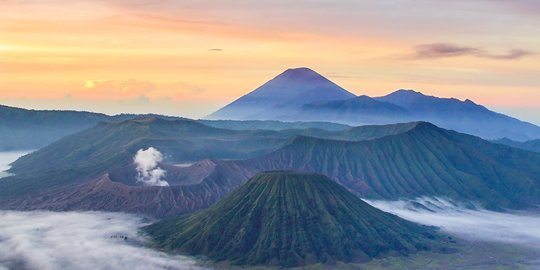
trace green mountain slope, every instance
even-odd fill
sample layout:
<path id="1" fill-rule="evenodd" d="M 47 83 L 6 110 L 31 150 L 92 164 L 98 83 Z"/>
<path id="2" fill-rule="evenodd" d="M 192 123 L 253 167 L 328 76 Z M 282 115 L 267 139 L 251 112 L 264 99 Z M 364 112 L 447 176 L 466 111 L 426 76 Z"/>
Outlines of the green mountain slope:
<path id="1" fill-rule="evenodd" d="M 97 178 L 106 173 L 111 173 L 111 179 L 128 185 L 137 185 L 133 163 L 133 157 L 138 150 L 153 147 L 159 150 L 165 157 L 164 163 L 171 165 L 167 167 L 167 181 L 174 183 L 175 171 L 173 164 L 183 164 L 196 162 L 206 159 L 246 159 L 270 153 L 289 143 L 296 135 L 348 140 L 365 140 L 402 132 L 411 128 L 413 123 L 388 126 L 371 126 L 352 128 L 336 131 L 330 131 L 318 129 L 290 129 L 277 131 L 267 130 L 230 130 L 210 127 L 193 120 L 167 120 L 154 117 L 115 122 L 103 122 L 94 127 L 69 136 L 37 151 L 21 158 L 12 164 L 10 171 L 17 175 L 0 181 L 0 198 L 12 197 L 66 187 Z"/>
<path id="2" fill-rule="evenodd" d="M 268 155 L 244 161 L 236 161 L 234 165 L 248 168 L 253 172 L 265 170 L 291 169 L 321 173 L 330 177 L 362 197 L 378 199 L 398 199 L 404 197 L 412 198 L 422 196 L 440 196 L 458 200 L 465 200 L 479 202 L 484 206 L 495 209 L 533 206 L 540 203 L 540 154 L 491 143 L 476 137 L 442 129 L 428 123 L 417 123 L 415 127 L 405 132 L 369 141 L 351 142 L 318 139 L 300 136 L 290 144 Z"/>
<path id="3" fill-rule="evenodd" d="M 276 265 L 290 267 L 318 263 L 332 263 L 338 261 L 350 262 L 356 260 L 365 260 L 386 255 L 408 254 L 422 250 L 428 250 L 438 245 L 438 237 L 433 229 L 409 222 L 370 206 L 327 177 L 319 175 L 288 172 L 269 172 L 258 174 L 237 190 L 208 209 L 189 216 L 161 221 L 150 226 L 145 229 L 156 241 L 160 247 L 193 255 L 205 255 L 216 261 L 228 261 L 234 264 L 245 265 Z"/>

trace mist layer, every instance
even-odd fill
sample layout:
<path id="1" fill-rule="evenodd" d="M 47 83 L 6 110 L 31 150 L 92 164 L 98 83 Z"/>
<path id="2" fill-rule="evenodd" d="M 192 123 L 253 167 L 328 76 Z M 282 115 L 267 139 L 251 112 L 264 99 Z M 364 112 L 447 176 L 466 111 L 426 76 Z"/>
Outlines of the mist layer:
<path id="1" fill-rule="evenodd" d="M 195 265 L 195 261 L 187 257 L 170 255 L 144 247 L 147 239 L 139 234 L 140 226 L 145 225 L 141 218 L 133 215 L 118 213 L 84 212 L 66 212 L 60 213 L 41 211 L 28 212 L 0 211 L 0 269 L 38 269 L 42 270 L 65 269 L 128 269 L 132 270 L 161 269 L 204 269 Z"/>

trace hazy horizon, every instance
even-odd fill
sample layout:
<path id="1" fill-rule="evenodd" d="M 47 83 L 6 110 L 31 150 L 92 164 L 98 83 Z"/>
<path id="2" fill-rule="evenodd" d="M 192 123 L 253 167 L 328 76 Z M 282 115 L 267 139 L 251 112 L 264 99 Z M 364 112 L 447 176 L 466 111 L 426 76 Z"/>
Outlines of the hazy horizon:
<path id="1" fill-rule="evenodd" d="M 492 109 L 540 125 L 540 83 L 538 79 L 540 43 L 538 36 L 540 3 L 528 0 L 510 1 L 475 0 L 471 1 L 346 1 L 337 3 L 322 1 L 300 1 L 293 4 L 283 1 L 224 1 L 219 3 L 204 1 L 72 1 L 68 3 L 56 0 L 36 1 L 3 0 L 0 12 L 0 24 L 3 34 L 0 50 L 1 104 L 39 109 L 75 109 L 110 113 L 141 113 L 146 112 L 200 118 L 254 89 L 288 68 L 304 66 L 312 68 L 356 95 L 380 96 L 398 89 L 414 89 L 430 95 L 473 100 Z"/>

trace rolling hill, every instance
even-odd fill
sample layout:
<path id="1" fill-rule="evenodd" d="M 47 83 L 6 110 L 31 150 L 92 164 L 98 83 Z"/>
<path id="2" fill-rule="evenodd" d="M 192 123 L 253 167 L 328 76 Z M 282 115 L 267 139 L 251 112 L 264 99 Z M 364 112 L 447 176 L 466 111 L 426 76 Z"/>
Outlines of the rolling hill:
<path id="1" fill-rule="evenodd" d="M 204 255 L 216 261 L 225 261 L 239 265 L 274 265 L 284 267 L 293 267 L 319 263 L 363 261 L 388 255 L 403 255 L 438 248 L 442 243 L 434 229 L 409 222 L 370 206 L 333 181 L 322 175 L 287 172 L 268 172 L 258 174 L 237 190 L 206 210 L 187 216 L 160 221 L 146 228 L 147 232 L 154 238 L 160 248 L 192 255 Z"/>

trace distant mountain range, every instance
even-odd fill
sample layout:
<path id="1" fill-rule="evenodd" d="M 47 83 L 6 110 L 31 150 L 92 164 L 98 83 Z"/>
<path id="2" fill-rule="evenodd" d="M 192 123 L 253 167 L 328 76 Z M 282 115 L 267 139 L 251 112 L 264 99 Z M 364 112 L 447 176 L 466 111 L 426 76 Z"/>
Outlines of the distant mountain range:
<path id="1" fill-rule="evenodd" d="M 114 122 L 146 117 L 157 117 L 170 120 L 182 120 L 187 118 L 149 114 L 142 115 L 134 114 L 107 115 L 98 113 L 78 111 L 44 110 L 30 110 L 0 105 L 0 151 L 23 150 L 27 150 L 38 149 L 67 136 L 94 126 L 100 122 Z M 330 130 L 340 130 L 350 128 L 347 125 L 324 122 L 314 122 L 310 123 L 296 122 L 264 121 L 221 121 L 199 120 L 207 126 L 237 130 L 257 129 L 274 130 L 316 128 Z"/>
<path id="2" fill-rule="evenodd" d="M 540 139 L 533 140 L 522 142 L 514 141 L 507 138 L 503 138 L 501 139 L 495 140 L 492 142 L 505 145 L 525 150 L 536 152 L 540 152 Z"/>
<path id="3" fill-rule="evenodd" d="M 0 105 L 0 151 L 21 150 L 26 150 L 37 149 L 47 145 L 61 138 L 93 126 L 100 122 L 109 121 L 118 121 L 145 117 L 158 116 L 165 119 L 181 119 L 183 118 L 149 114 L 144 115 L 128 114 L 123 114 L 111 116 L 99 113 L 79 111 L 45 110 L 31 110 Z"/>
<path id="4" fill-rule="evenodd" d="M 112 123 L 105 123 L 65 138 L 16 161 L 10 171 L 17 175 L 0 180 L 0 207 L 12 209 L 92 210 L 123 211 L 142 213 L 159 217 L 176 215 L 207 207 L 261 171 L 276 170 L 292 170 L 321 173 L 329 177 L 360 197 L 392 200 L 425 196 L 442 197 L 462 202 L 476 203 L 494 210 L 528 208 L 540 204 L 540 154 L 489 142 L 476 137 L 439 128 L 429 123 L 421 122 L 380 126 L 364 126 L 335 131 L 313 129 L 272 131 L 264 130 L 228 130 L 209 127 L 192 120 L 166 120 L 155 118 L 146 118 Z M 158 165 L 166 171 L 164 178 L 171 186 L 144 186 L 137 182 L 137 173 L 133 159 L 137 150 L 155 147 L 166 158 Z"/>
<path id="5" fill-rule="evenodd" d="M 415 121 L 425 121 L 433 123 L 441 127 L 490 139 L 496 139 L 507 137 L 514 140 L 521 141 L 540 138 L 540 127 L 490 110 L 469 100 L 462 101 L 452 98 L 441 98 L 430 96 L 411 90 L 399 90 L 386 96 L 380 97 L 356 96 L 326 79 L 311 69 L 305 68 L 287 70 L 262 86 L 240 98 L 207 117 L 209 119 L 248 120 L 321 121 L 328 121 L 351 125 L 380 124 L 388 124 Z"/>
<path id="6" fill-rule="evenodd" d="M 189 216 L 164 220 L 147 227 L 146 231 L 156 240 L 158 247 L 172 251 L 192 255 L 204 255 L 219 263 L 224 261 L 237 265 L 265 265 L 285 267 L 296 267 L 314 264 L 336 264 L 336 262 L 361 262 L 390 255 L 405 255 L 422 251 L 437 251 L 446 244 L 444 238 L 438 235 L 433 228 L 419 225 L 381 211 L 371 206 L 325 176 L 282 171 L 259 173 L 242 186 L 209 208 Z"/>
<path id="7" fill-rule="evenodd" d="M 412 90 L 400 90 L 383 97 L 356 96 L 307 67 L 287 70 L 260 87 L 212 114 L 200 122 L 213 127 L 238 130 L 257 129 L 277 130 L 315 128 L 330 130 L 341 130 L 352 126 L 390 124 L 418 121 L 427 121 L 442 127 L 492 140 L 506 138 L 520 142 L 536 139 L 540 139 L 540 127 L 490 110 L 469 100 L 461 101 L 456 99 L 428 96 Z M 118 121 L 153 116 L 172 120 L 185 118 L 150 114 L 140 115 L 135 114 L 107 115 L 98 113 L 75 111 L 66 111 L 30 110 L 0 105 L 0 151 L 39 149 L 66 136 L 91 127 L 100 122 Z"/>

